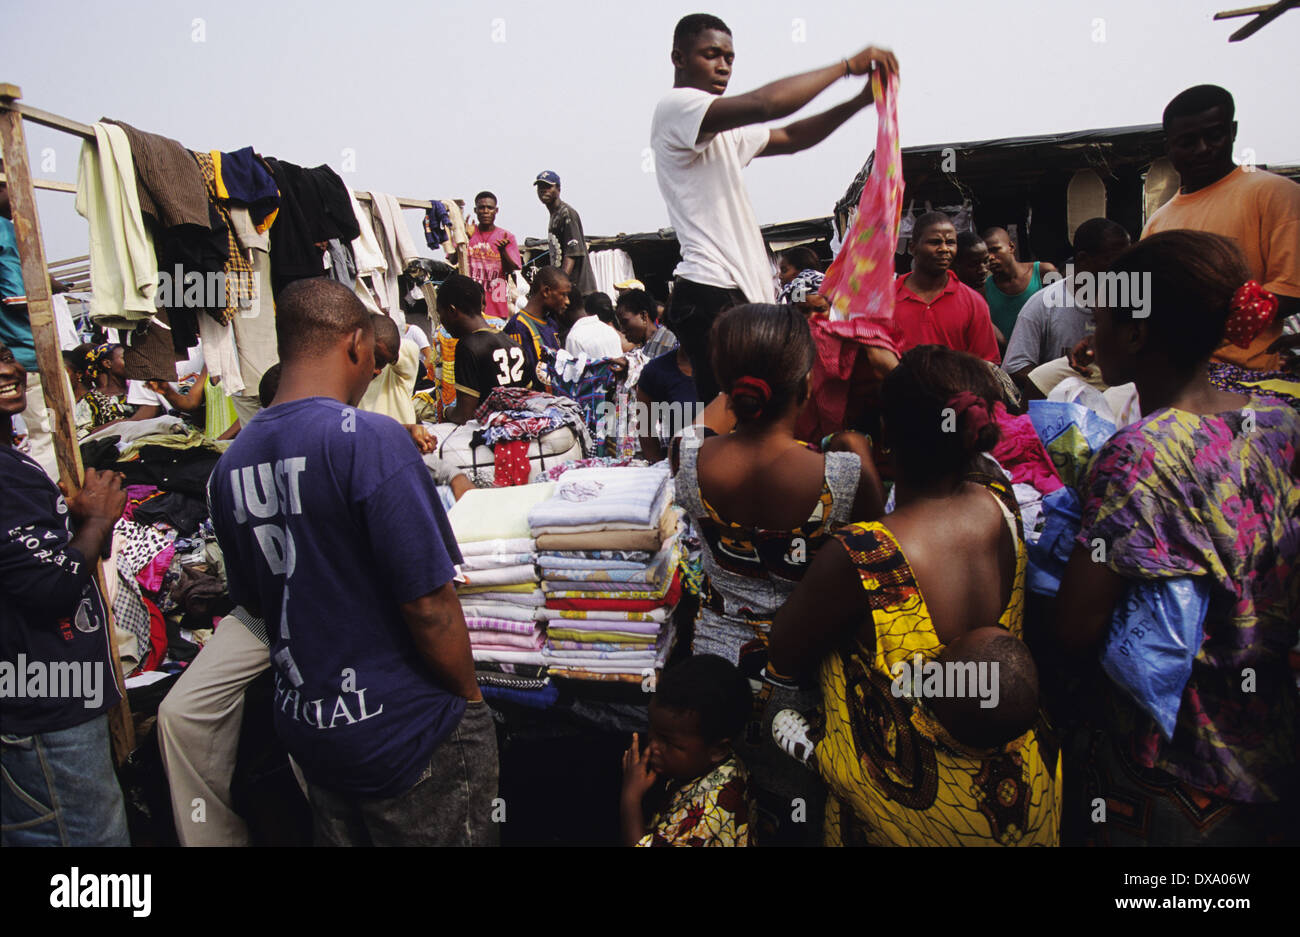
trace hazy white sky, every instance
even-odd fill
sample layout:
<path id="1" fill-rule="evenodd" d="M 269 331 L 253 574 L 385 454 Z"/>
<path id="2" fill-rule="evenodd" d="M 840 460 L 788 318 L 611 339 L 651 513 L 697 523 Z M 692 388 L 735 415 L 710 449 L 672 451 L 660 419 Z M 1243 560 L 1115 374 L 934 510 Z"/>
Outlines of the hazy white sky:
<path id="1" fill-rule="evenodd" d="M 652 107 L 671 83 L 670 36 L 679 16 L 704 9 L 722 17 L 733 30 L 737 56 L 731 87 L 734 93 L 835 61 L 870 43 L 894 48 L 902 67 L 900 118 L 904 146 L 1158 122 L 1167 99 L 1192 83 L 1219 83 L 1235 94 L 1239 124 L 1238 150 L 1252 148 L 1258 162 L 1300 162 L 1300 127 L 1294 90 L 1300 86 L 1300 12 L 1290 12 L 1242 44 L 1226 42 L 1241 20 L 1212 23 L 1213 11 L 1243 5 L 1235 0 L 1021 0 L 1010 2 L 795 0 L 700 4 L 494 0 L 426 0 L 422 2 L 214 0 L 0 0 L 5 38 L 0 80 L 20 84 L 26 103 L 88 123 L 107 115 L 177 139 L 190 148 L 230 150 L 245 146 L 304 165 L 331 164 L 350 186 L 413 197 L 466 198 L 487 187 L 500 197 L 499 223 L 522 237 L 544 235 L 546 215 L 530 184 L 539 170 L 552 168 L 563 178 L 563 197 L 581 213 L 588 236 L 652 230 L 668 223 L 646 156 Z M 745 178 L 761 223 L 827 215 L 874 144 L 875 120 L 865 111 L 813 151 L 752 163 Z M 86 228 L 69 195 L 45 192 L 38 198 L 48 255 L 58 259 L 86 253 Z M 38 176 L 75 182 L 80 139 L 27 124 L 29 149 Z M 830 107 L 858 89 L 847 80 L 826 91 L 804 114 Z M 405 213 L 419 244 L 419 212 Z"/>

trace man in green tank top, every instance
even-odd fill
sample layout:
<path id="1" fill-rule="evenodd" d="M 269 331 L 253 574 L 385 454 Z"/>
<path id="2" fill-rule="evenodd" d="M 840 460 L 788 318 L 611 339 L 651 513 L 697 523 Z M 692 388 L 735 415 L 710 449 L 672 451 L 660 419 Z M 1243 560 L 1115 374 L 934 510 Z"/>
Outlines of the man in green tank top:
<path id="1" fill-rule="evenodd" d="M 1014 327 L 1018 314 L 1029 297 L 1043 287 L 1043 275 L 1057 271 L 1053 264 L 1045 262 L 1022 263 L 1016 259 L 1016 243 L 1004 228 L 994 227 L 982 233 L 988 251 L 990 276 L 984 283 L 984 295 L 989 307 L 991 319 L 998 332 L 998 344 L 1004 350 Z"/>

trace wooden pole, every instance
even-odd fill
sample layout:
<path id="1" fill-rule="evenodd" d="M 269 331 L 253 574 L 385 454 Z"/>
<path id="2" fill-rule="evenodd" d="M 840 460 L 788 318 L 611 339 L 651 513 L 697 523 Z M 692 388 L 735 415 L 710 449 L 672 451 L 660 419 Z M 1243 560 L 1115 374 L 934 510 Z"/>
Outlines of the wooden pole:
<path id="1" fill-rule="evenodd" d="M 61 481 L 69 498 L 79 493 L 84 474 L 73 419 L 73 402 L 69 394 L 55 324 L 50 287 L 22 121 L 16 102 L 21 98 L 21 90 L 13 84 L 0 84 L 0 132 L 13 222 L 22 268 L 27 306 L 44 399 L 51 421 L 54 448 Z M 96 556 L 96 580 L 105 600 L 106 622 L 115 656 L 111 664 L 122 703 L 108 714 L 115 757 L 120 765 L 135 746 L 133 723 L 117 654 L 116 633 L 104 586 L 102 565 Z"/>
<path id="2" fill-rule="evenodd" d="M 1289 10 L 1300 8 L 1300 0 L 1281 0 L 1281 2 L 1220 12 L 1215 14 L 1213 18 L 1215 21 L 1247 16 L 1255 16 L 1253 20 L 1237 30 L 1229 38 L 1229 42 L 1238 42 L 1248 38 Z"/>

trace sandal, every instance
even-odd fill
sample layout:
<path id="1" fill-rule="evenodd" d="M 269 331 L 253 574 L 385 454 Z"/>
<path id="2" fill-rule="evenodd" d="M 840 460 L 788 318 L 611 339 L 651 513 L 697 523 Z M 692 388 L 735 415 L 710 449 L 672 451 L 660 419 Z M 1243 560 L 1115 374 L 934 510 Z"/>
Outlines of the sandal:
<path id="1" fill-rule="evenodd" d="M 798 711 L 791 709 L 783 709 L 774 716 L 772 724 L 772 735 L 778 746 L 788 755 L 806 766 L 813 760 L 815 752 L 815 743 L 811 741 L 809 734 L 811 727 L 807 719 Z"/>

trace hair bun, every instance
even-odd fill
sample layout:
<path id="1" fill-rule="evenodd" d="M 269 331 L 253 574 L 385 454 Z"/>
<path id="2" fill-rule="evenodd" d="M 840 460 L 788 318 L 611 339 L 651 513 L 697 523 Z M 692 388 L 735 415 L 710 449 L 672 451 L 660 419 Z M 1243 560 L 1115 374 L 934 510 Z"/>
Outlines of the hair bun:
<path id="1" fill-rule="evenodd" d="M 971 452 L 976 453 L 988 452 L 996 446 L 1000 438 L 1000 430 L 996 423 L 990 422 L 979 427 L 968 447 Z"/>
<path id="2" fill-rule="evenodd" d="M 769 384 L 762 379 L 750 376 L 743 376 L 735 381 L 729 395 L 732 400 L 733 409 L 738 415 L 747 419 L 761 415 L 764 408 L 772 399 L 772 390 Z M 740 401 L 747 401 L 742 407 L 736 407 Z"/>
<path id="3" fill-rule="evenodd" d="M 988 451 L 996 444 L 998 437 L 998 429 L 990 406 L 984 398 L 968 390 L 964 390 L 953 395 L 947 402 L 947 408 L 952 410 L 956 418 L 956 428 L 959 432 L 963 450 L 969 453 Z"/>

